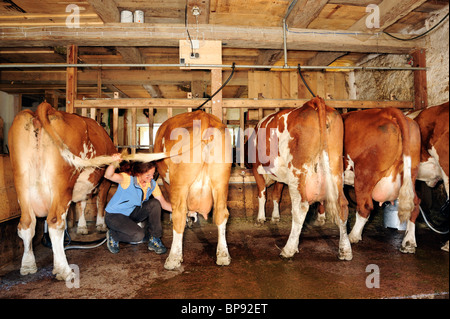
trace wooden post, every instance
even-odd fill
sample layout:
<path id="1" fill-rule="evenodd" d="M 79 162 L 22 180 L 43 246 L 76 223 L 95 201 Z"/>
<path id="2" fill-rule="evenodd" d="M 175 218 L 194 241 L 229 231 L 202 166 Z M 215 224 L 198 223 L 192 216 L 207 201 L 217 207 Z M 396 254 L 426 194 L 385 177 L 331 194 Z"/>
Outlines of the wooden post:
<path id="1" fill-rule="evenodd" d="M 137 146 L 137 135 L 137 108 L 132 108 L 131 111 L 132 122 L 132 126 L 131 130 L 132 134 L 131 138 L 132 150 L 131 149 L 132 154 L 136 154 Z"/>
<path id="2" fill-rule="evenodd" d="M 116 106 L 114 109 L 113 107 L 113 142 L 116 147 L 118 146 L 118 128 L 119 114 L 119 110 Z M 118 98 L 119 96 L 118 92 L 114 92 L 114 98 Z"/>
<path id="3" fill-rule="evenodd" d="M 73 113 L 74 111 L 74 102 L 77 96 L 77 67 L 68 67 L 66 71 L 66 112 Z M 78 57 L 78 46 L 74 45 L 68 45 L 67 48 L 67 64 L 76 64 Z"/>
<path id="4" fill-rule="evenodd" d="M 153 108 L 149 108 L 148 110 L 149 118 L 149 153 L 152 153 L 153 151 L 153 133 L 154 121 L 154 117 L 153 113 L 154 109 Z"/>
<path id="5" fill-rule="evenodd" d="M 212 100 L 212 106 L 211 113 L 216 116 L 221 120 L 223 119 L 223 104 L 222 91 L 220 91 Z M 222 85 L 222 71 L 221 67 L 216 69 L 211 69 L 211 94 L 214 94 Z"/>
<path id="6" fill-rule="evenodd" d="M 415 110 L 423 109 L 428 107 L 427 82 L 427 76 L 425 70 L 419 70 L 413 71 L 414 77 L 414 90 L 415 94 L 414 107 Z M 413 67 L 426 67 L 426 54 L 425 49 L 419 49 L 412 52 L 413 63 Z"/>
<path id="7" fill-rule="evenodd" d="M 97 75 L 97 97 L 100 98 L 102 97 L 102 92 L 101 85 L 102 87 L 101 74 L 101 69 L 99 69 Z M 94 120 L 97 120 L 97 109 L 95 108 L 91 108 L 90 111 L 90 118 Z M 99 124 L 101 121 L 100 117 L 98 120 Z"/>

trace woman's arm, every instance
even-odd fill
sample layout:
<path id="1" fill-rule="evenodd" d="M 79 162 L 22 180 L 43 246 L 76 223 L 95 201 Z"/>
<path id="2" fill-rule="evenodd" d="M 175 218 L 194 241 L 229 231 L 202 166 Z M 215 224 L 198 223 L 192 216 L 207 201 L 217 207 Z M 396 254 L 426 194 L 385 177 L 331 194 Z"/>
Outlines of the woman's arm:
<path id="1" fill-rule="evenodd" d="M 113 163 L 109 165 L 105 171 L 104 177 L 116 183 L 121 183 L 123 180 L 123 178 L 121 174 L 115 173 L 115 167 L 114 163 Z M 121 161 L 121 154 L 119 153 L 117 153 L 112 155 L 115 161 Z"/>
<path id="2" fill-rule="evenodd" d="M 163 195 L 158 195 L 160 196 L 154 196 L 160 203 L 162 208 L 167 211 L 172 212 L 172 207 L 170 202 L 166 201 Z"/>

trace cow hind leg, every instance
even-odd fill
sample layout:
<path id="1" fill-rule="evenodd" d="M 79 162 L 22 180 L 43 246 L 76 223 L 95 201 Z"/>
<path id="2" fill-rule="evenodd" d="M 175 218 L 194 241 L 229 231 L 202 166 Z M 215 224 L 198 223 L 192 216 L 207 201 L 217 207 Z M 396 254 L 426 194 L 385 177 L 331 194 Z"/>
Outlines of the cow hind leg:
<path id="1" fill-rule="evenodd" d="M 165 262 L 164 267 L 167 270 L 172 270 L 180 268 L 183 261 L 182 246 L 184 230 L 186 225 L 187 209 L 186 199 L 187 197 L 188 189 L 183 190 L 185 191 L 180 191 L 178 197 L 172 195 L 171 200 L 172 207 L 173 209 L 172 214 L 173 232 L 173 236 L 172 243 L 169 254 Z"/>
<path id="2" fill-rule="evenodd" d="M 226 236 L 226 226 L 229 214 L 228 210 L 226 206 L 226 201 L 227 199 L 225 195 L 227 193 L 221 190 L 220 190 L 216 190 L 213 192 L 214 198 L 214 212 L 213 210 L 215 224 L 217 225 L 218 229 L 218 242 L 216 254 L 217 258 L 216 263 L 218 265 L 225 266 L 231 264 L 231 258 L 227 247 Z"/>
<path id="3" fill-rule="evenodd" d="M 263 225 L 266 220 L 265 214 L 266 192 L 267 192 L 264 179 L 259 173 L 257 173 L 255 168 L 254 167 L 253 172 L 257 186 L 258 192 L 258 213 L 256 223 L 258 225 Z"/>
<path id="4" fill-rule="evenodd" d="M 278 183 L 275 183 L 272 195 L 273 199 L 273 209 L 272 214 L 271 223 L 274 224 L 278 223 L 280 220 L 279 203 L 280 205 L 282 191 L 284 185 L 281 183 L 276 182 Z"/>
<path id="5" fill-rule="evenodd" d="M 371 195 L 372 193 L 372 188 L 369 186 L 365 188 L 358 187 L 359 184 L 355 186 L 355 190 L 357 205 L 356 220 L 354 225 L 349 235 L 350 243 L 357 243 L 362 240 L 362 234 L 364 227 L 367 222 L 371 212 L 373 209 L 373 203 Z"/>
<path id="6" fill-rule="evenodd" d="M 366 218 L 361 216 L 359 212 L 356 212 L 356 220 L 354 225 L 349 235 L 349 239 L 351 243 L 357 243 L 362 240 L 362 232 L 366 223 L 367 223 L 368 219 L 368 217 Z"/>
<path id="7" fill-rule="evenodd" d="M 415 253 L 417 245 L 415 235 L 415 223 L 408 220 L 407 225 L 407 227 L 404 238 L 403 238 L 400 250 L 403 253 Z"/>
<path id="8" fill-rule="evenodd" d="M 76 211 L 80 211 L 80 216 L 78 220 L 77 229 L 77 234 L 87 235 L 88 234 L 88 230 L 85 217 L 85 211 L 87 202 L 84 200 L 79 202 L 78 202 L 74 205 L 76 205 Z"/>
<path id="9" fill-rule="evenodd" d="M 96 228 L 98 232 L 105 232 L 107 231 L 107 227 L 105 221 L 105 208 L 107 200 L 107 197 L 111 184 L 108 180 L 104 179 L 100 185 L 99 190 L 99 192 L 96 199 L 97 213 L 96 222 Z"/>
<path id="10" fill-rule="evenodd" d="M 64 236 L 66 221 L 67 211 L 69 207 L 70 201 L 63 213 L 58 217 L 55 212 L 62 211 L 63 207 L 59 207 L 59 209 L 52 209 L 52 213 L 48 214 L 47 221 L 49 229 L 49 234 L 52 245 L 53 254 L 54 260 L 54 265 L 53 272 L 56 276 L 56 279 L 61 280 L 69 281 L 74 279 L 75 274 L 69 266 L 67 260 L 64 249 Z"/>
<path id="11" fill-rule="evenodd" d="M 309 208 L 308 202 L 304 202 L 301 200 L 301 196 L 297 188 L 289 186 L 289 190 L 291 198 L 292 212 L 292 222 L 291 231 L 287 242 L 285 246 L 282 250 L 280 256 L 284 258 L 292 258 L 295 253 L 298 253 L 299 238 L 305 218 Z"/>
<path id="12" fill-rule="evenodd" d="M 21 263 L 20 274 L 23 275 L 33 274 L 37 272 L 37 268 L 33 251 L 32 244 L 32 240 L 35 234 L 36 219 L 33 212 L 32 214 L 23 212 L 18 227 L 18 233 L 19 237 L 23 240 L 24 248 L 24 252 Z"/>

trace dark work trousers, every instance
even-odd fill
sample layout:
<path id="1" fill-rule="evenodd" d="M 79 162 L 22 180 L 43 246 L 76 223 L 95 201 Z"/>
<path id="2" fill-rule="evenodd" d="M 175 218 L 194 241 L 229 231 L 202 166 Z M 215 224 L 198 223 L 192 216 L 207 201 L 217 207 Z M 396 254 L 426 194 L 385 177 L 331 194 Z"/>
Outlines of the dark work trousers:
<path id="1" fill-rule="evenodd" d="M 152 197 L 143 203 L 142 206 L 135 208 L 132 213 L 128 216 L 118 213 L 110 213 L 106 212 L 105 219 L 106 224 L 114 240 L 121 242 L 128 242 L 130 243 L 142 241 L 147 233 L 151 236 L 159 238 L 162 236 L 161 213 L 161 206 L 159 201 Z M 147 220 L 147 229 L 141 228 L 137 223 L 144 221 Z"/>

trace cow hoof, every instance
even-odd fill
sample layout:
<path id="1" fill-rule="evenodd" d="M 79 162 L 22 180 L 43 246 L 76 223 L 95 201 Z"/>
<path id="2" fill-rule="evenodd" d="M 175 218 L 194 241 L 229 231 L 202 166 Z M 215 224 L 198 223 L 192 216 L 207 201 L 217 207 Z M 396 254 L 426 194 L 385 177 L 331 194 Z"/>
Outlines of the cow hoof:
<path id="1" fill-rule="evenodd" d="M 22 266 L 20 269 L 20 274 L 23 276 L 36 273 L 37 271 L 37 267 L 35 263 L 34 265 L 30 265 Z"/>
<path id="2" fill-rule="evenodd" d="M 181 266 L 182 258 L 174 258 L 169 256 L 166 260 L 164 266 L 165 269 L 168 270 L 175 270 L 180 268 Z"/>
<path id="3" fill-rule="evenodd" d="M 260 227 L 264 225 L 265 221 L 265 219 L 257 219 L 255 223 L 256 226 Z"/>
<path id="4" fill-rule="evenodd" d="M 353 257 L 351 249 L 350 251 L 342 250 L 341 249 L 339 250 L 339 254 L 338 256 L 339 260 L 348 261 L 352 260 Z"/>
<path id="5" fill-rule="evenodd" d="M 362 240 L 362 237 L 359 235 L 360 236 L 356 235 L 355 235 L 351 233 L 350 233 L 348 237 L 351 244 L 355 244 Z"/>
<path id="6" fill-rule="evenodd" d="M 228 256 L 221 256 L 219 257 L 218 255 L 216 262 L 217 265 L 222 266 L 228 266 L 231 262 L 231 258 Z"/>
<path id="7" fill-rule="evenodd" d="M 55 269 L 53 270 L 53 274 L 56 275 L 56 279 L 58 280 L 65 281 L 71 281 L 75 279 L 75 274 L 70 267 L 66 267 L 68 268 L 59 269 Z"/>
<path id="8" fill-rule="evenodd" d="M 441 249 L 447 252 L 449 252 L 449 241 L 447 241 L 445 245 L 441 247 Z"/>
<path id="9" fill-rule="evenodd" d="M 278 217 L 276 218 L 272 218 L 271 220 L 271 224 L 277 224 L 280 220 L 280 218 Z"/>
<path id="10" fill-rule="evenodd" d="M 403 253 L 407 253 L 414 254 L 416 251 L 416 246 L 413 244 L 411 244 L 407 243 L 407 244 L 401 247 L 400 250 Z"/>
<path id="11" fill-rule="evenodd" d="M 77 228 L 77 234 L 86 235 L 88 234 L 88 228 L 85 226 L 80 226 L 78 227 Z"/>
<path id="12" fill-rule="evenodd" d="M 106 224 L 99 224 L 101 225 L 97 225 L 96 228 L 97 232 L 104 233 L 108 232 L 107 231 L 107 228 Z"/>
<path id="13" fill-rule="evenodd" d="M 284 248 L 283 248 L 280 254 L 280 257 L 283 259 L 288 259 L 288 260 L 293 258 L 294 254 L 300 252 L 297 250 L 288 250 Z"/>

